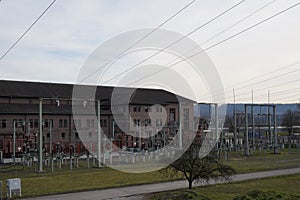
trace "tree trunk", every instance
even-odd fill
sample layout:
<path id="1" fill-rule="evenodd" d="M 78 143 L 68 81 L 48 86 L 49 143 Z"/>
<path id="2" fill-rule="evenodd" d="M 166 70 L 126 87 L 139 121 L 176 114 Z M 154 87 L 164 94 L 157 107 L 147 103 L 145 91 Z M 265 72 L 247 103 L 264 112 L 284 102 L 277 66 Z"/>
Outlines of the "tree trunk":
<path id="1" fill-rule="evenodd" d="M 192 183 L 193 181 L 192 180 L 188 180 L 189 184 L 189 189 L 192 189 Z"/>

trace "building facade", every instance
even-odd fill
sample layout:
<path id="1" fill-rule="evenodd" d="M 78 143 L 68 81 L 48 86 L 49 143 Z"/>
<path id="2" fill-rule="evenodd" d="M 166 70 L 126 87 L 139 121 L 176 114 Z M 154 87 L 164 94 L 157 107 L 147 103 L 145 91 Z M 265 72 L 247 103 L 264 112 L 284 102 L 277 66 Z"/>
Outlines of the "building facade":
<path id="1" fill-rule="evenodd" d="M 16 156 L 37 152 L 40 126 L 42 126 L 43 148 L 45 155 L 49 154 L 52 146 L 52 153 L 62 152 L 66 153 L 72 151 L 77 154 L 82 154 L 86 152 L 85 146 L 81 139 L 83 133 L 87 137 L 92 136 L 96 134 L 98 121 L 95 115 L 91 115 L 89 112 L 83 111 L 80 118 L 74 118 L 72 110 L 73 85 L 69 84 L 44 83 L 34 82 L 8 81 L 1 80 L 0 83 L 0 152 L 2 157 L 7 158 L 11 158 L 14 149 Z M 196 127 L 193 121 L 194 113 L 194 109 L 190 101 L 180 97 L 180 99 L 175 95 L 167 91 L 155 89 L 137 89 L 133 93 L 129 92 L 130 96 L 130 103 L 127 105 L 112 105 L 111 98 L 114 88 L 110 87 L 81 86 L 85 91 L 95 87 L 95 99 L 101 100 L 100 113 L 100 125 L 103 132 L 118 148 L 129 149 L 133 151 L 153 151 L 166 145 L 178 134 L 179 121 L 187 132 L 194 131 Z M 124 109 L 124 113 L 128 112 L 128 120 L 124 119 L 124 123 L 129 123 L 131 117 L 134 127 L 130 128 L 131 133 L 127 132 L 119 126 L 113 114 L 113 109 Z M 97 102 L 92 102 L 84 99 L 84 93 L 74 105 L 77 106 L 97 110 Z M 108 148 L 109 142 L 103 141 L 103 148 Z M 42 112 L 42 123 L 40 125 L 39 116 Z M 156 116 L 163 116 L 155 118 L 151 117 L 152 114 Z M 122 88 L 123 92 L 124 91 L 133 89 Z M 183 114 L 179 116 L 179 108 Z M 42 111 L 39 107 L 41 101 Z M 190 102 L 180 104 L 178 102 Z"/>

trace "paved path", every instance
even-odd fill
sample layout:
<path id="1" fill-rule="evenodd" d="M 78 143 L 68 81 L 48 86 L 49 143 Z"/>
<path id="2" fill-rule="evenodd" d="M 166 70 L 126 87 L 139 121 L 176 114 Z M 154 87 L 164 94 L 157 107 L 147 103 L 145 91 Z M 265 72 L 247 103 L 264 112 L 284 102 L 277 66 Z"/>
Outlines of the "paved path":
<path id="1" fill-rule="evenodd" d="M 27 199 L 28 200 L 87 200 L 94 199 L 92 200 L 115 199 L 128 199 L 123 197 L 133 196 L 150 193 L 165 191 L 178 189 L 183 188 L 187 188 L 188 186 L 187 181 L 173 181 L 175 182 L 170 182 L 154 184 L 149 184 L 136 186 L 132 186 L 117 188 L 100 190 L 84 192 L 71 193 L 59 195 L 46 196 L 42 197 Z M 271 171 L 240 174 L 237 175 L 232 178 L 232 181 L 238 181 L 254 179 L 261 178 L 276 176 L 294 174 L 300 174 L 300 168 L 295 168 L 291 169 L 279 170 Z M 130 197 L 130 199 L 141 199 L 141 197 Z M 207 184 L 214 184 L 217 182 L 212 181 Z M 199 186 L 204 184 L 194 184 L 195 186 Z"/>

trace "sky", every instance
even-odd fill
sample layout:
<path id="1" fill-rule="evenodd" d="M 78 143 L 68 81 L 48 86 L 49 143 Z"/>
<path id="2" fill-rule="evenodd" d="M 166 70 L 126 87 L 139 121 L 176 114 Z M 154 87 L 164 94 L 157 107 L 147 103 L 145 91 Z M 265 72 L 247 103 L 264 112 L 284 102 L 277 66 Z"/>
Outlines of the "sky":
<path id="1" fill-rule="evenodd" d="M 104 43 L 114 37 L 132 30 L 147 28 L 155 28 L 191 1 L 183 0 L 153 0 L 149 1 L 131 0 L 91 0 L 87 1 L 69 0 L 57 0 L 47 12 L 10 52 L 0 62 L 0 79 L 67 83 L 75 83 L 82 67 L 92 52 Z M 233 102 L 233 88 L 235 88 L 236 102 L 251 102 L 253 93 L 253 102 L 258 103 L 268 102 L 268 91 L 270 91 L 270 102 L 283 103 L 300 103 L 300 90 L 299 85 L 300 63 L 300 5 L 234 38 L 212 48 L 205 52 L 214 65 L 218 72 L 223 84 L 227 102 Z M 207 48 L 256 23 L 298 2 L 294 0 L 248 0 L 188 37 L 195 42 L 203 49 Z M 0 0 L 0 57 L 6 51 L 47 7 L 52 1 L 45 0 L 41 1 L 33 0 L 20 1 L 16 0 Z M 218 0 L 212 1 L 198 0 L 163 26 L 161 27 L 184 35 L 205 23 L 240 1 L 232 0 Z M 109 74 L 112 78 L 116 73 L 120 73 L 129 66 L 134 65 L 136 60 L 129 57 L 116 61 L 117 70 L 110 70 Z M 197 82 L 193 82 L 195 88 L 199 90 L 199 101 L 210 101 L 208 90 L 203 86 L 197 87 Z M 211 40 L 207 40 L 231 26 L 267 4 L 265 8 Z M 136 57 L 145 58 L 155 51 L 145 51 L 141 54 L 135 53 Z M 186 79 L 193 76 L 193 72 L 188 69 L 181 71 Z M 161 56 L 159 64 L 163 65 L 172 56 Z M 153 60 L 148 60 L 147 64 L 157 63 Z M 110 82 L 112 86 L 116 82 Z M 182 62 L 181 68 L 185 67 Z"/>

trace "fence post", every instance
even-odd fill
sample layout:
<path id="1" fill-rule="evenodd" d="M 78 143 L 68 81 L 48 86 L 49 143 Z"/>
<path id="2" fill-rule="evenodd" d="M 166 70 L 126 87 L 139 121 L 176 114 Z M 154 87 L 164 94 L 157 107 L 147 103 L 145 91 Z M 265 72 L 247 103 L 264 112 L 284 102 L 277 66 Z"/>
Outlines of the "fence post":
<path id="1" fill-rule="evenodd" d="M 2 181 L 0 181 L 0 200 L 2 200 Z"/>

